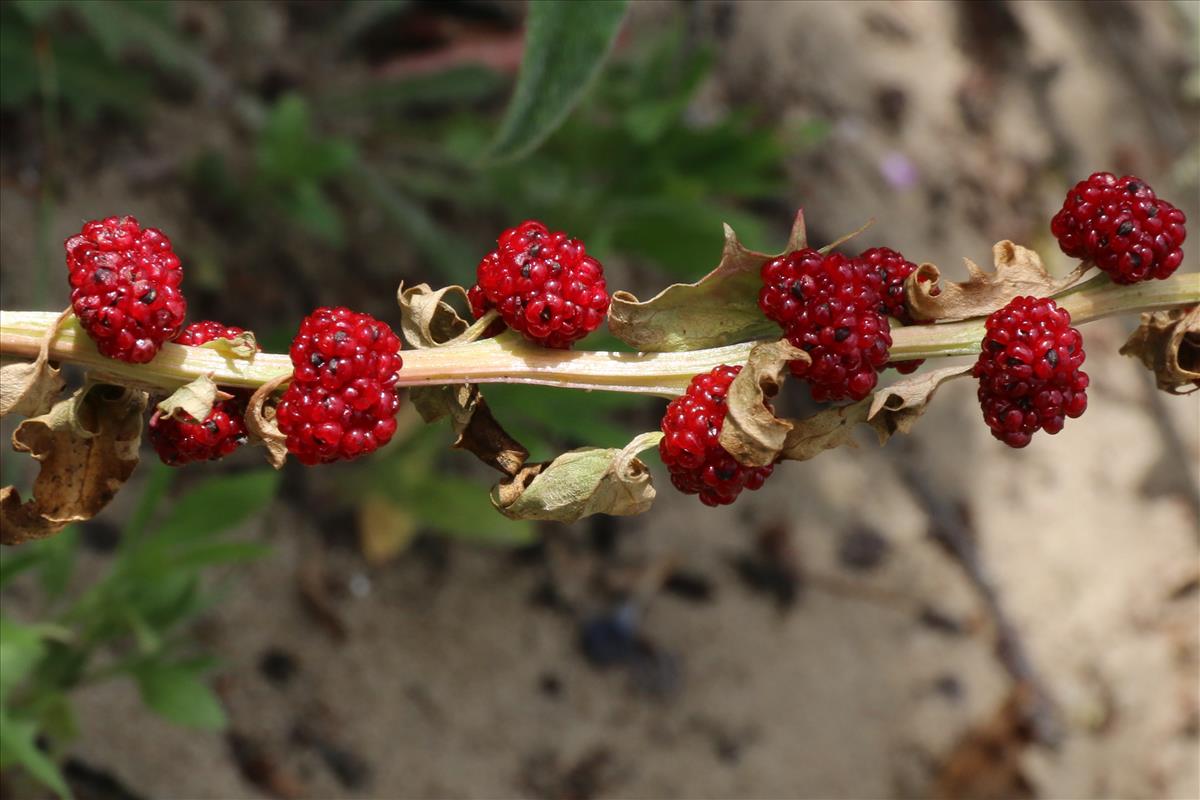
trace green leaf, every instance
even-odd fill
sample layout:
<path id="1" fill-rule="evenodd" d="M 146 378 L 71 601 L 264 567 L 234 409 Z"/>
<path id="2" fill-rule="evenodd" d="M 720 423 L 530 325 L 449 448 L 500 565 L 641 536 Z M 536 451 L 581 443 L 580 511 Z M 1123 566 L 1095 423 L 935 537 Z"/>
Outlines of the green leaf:
<path id="1" fill-rule="evenodd" d="M 73 526 L 65 529 L 56 536 L 36 543 L 41 560 L 39 567 L 39 578 L 43 589 L 50 598 L 59 598 L 65 591 L 73 574 L 79 543 L 79 529 Z"/>
<path id="2" fill-rule="evenodd" d="M 69 789 L 56 764 L 44 753 L 37 746 L 38 727 L 31 721 L 14 719 L 6 708 L 0 707 L 0 768 L 6 768 L 14 764 L 19 765 L 34 778 L 65 800 L 71 796 Z"/>
<path id="3" fill-rule="evenodd" d="M 44 654 L 45 648 L 41 634 L 34 628 L 17 624 L 4 618 L 0 618 L 0 702 L 4 701 L 12 689 L 29 674 Z"/>
<path id="4" fill-rule="evenodd" d="M 189 491 L 175 501 L 153 535 L 158 542 L 182 542 L 206 536 L 238 525 L 263 510 L 273 498 L 279 481 L 279 474 L 273 470 L 262 469 L 209 479 Z"/>
<path id="5" fill-rule="evenodd" d="M 139 665 L 134 674 L 143 702 L 154 711 L 170 721 L 184 726 L 217 730 L 224 728 L 227 723 L 225 712 L 214 692 L 201 678 L 202 672 L 207 668 L 208 664 L 166 664 L 151 662 Z"/>
<path id="6" fill-rule="evenodd" d="M 8 548 L 0 552 L 0 589 L 19 575 L 37 566 L 41 559 L 41 554 L 34 548 L 27 547 L 13 554 Z"/>
<path id="7" fill-rule="evenodd" d="M 520 76 L 504 119 L 486 157 L 489 161 L 513 160 L 531 152 L 561 124 L 576 105 L 598 73 L 614 42 L 627 6 L 626 0 L 530 0 L 525 49 Z"/>

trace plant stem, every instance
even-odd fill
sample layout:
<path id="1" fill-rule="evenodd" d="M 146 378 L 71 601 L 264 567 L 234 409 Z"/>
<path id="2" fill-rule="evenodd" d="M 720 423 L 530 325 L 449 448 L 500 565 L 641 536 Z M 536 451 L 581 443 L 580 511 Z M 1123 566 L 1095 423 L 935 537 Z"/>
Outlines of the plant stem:
<path id="1" fill-rule="evenodd" d="M 687 352 L 631 353 L 544 349 L 529 343 L 511 333 L 491 339 L 424 350 L 404 350 L 399 386 L 413 386 L 467 383 L 516 383 L 673 396 L 681 394 L 692 377 L 722 364 L 743 364 L 756 341 Z M 220 385 L 236 388 L 254 388 L 291 372 L 288 354 L 259 353 L 249 359 L 227 357 L 212 349 L 166 344 L 152 363 L 136 365 L 102 357 L 73 317 L 65 321 L 50 346 L 50 360 L 75 364 L 134 384 L 171 391 L 206 374 Z M 1200 304 L 1200 274 L 1183 274 L 1165 280 L 1118 287 L 1102 276 L 1059 298 L 1076 325 L 1112 315 Z M 978 352 L 985 331 L 983 318 L 894 329 L 891 357 L 896 361 L 972 355 Z M 0 355 L 9 358 L 36 358 L 41 339 L 58 313 L 0 311 Z"/>

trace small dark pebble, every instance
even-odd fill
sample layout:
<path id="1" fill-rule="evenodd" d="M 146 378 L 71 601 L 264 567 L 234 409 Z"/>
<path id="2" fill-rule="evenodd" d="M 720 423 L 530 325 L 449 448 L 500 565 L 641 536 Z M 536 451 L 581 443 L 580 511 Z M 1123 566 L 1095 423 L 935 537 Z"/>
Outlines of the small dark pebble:
<path id="1" fill-rule="evenodd" d="M 636 625 L 634 612 L 632 606 L 624 605 L 609 613 L 597 617 L 593 617 L 583 622 L 580 629 L 579 642 L 581 650 L 586 659 L 594 666 L 603 668 L 628 661 L 636 653 Z"/>
<path id="2" fill-rule="evenodd" d="M 294 677 L 300 667 L 295 658 L 285 650 L 275 647 L 269 647 L 261 656 L 258 663 L 259 671 L 268 681 L 277 686 L 284 686 Z"/>
<path id="3" fill-rule="evenodd" d="M 733 562 L 739 577 L 746 586 L 753 590 L 773 597 L 780 610 L 787 610 L 794 606 L 799 596 L 800 582 L 795 573 L 778 562 L 769 562 L 755 556 L 744 555 L 736 557 Z"/>
<path id="4" fill-rule="evenodd" d="M 837 554 L 841 564 L 848 569 L 858 571 L 868 571 L 879 567 L 889 555 L 890 547 L 888 540 L 873 528 L 858 526 L 842 536 L 838 546 Z"/>
<path id="5" fill-rule="evenodd" d="M 681 570 L 676 570 L 670 574 L 664 582 L 662 587 L 664 591 L 689 601 L 697 603 L 707 603 L 713 601 L 714 589 L 712 582 L 706 577 L 698 573 Z"/>
<path id="6" fill-rule="evenodd" d="M 562 695 L 563 686 L 561 679 L 555 674 L 550 672 L 545 672 L 539 677 L 538 686 L 539 691 L 548 698 L 557 699 Z"/>

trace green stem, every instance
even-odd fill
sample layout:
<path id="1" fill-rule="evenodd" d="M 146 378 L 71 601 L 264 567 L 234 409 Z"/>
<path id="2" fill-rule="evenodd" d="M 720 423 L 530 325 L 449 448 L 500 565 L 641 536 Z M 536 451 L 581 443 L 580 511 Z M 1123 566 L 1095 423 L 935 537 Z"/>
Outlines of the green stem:
<path id="1" fill-rule="evenodd" d="M 491 339 L 430 349 L 403 351 L 404 365 L 397 385 L 414 386 L 466 383 L 515 383 L 672 396 L 680 394 L 693 376 L 723 364 L 744 364 L 755 341 L 687 352 L 631 353 L 544 349 L 510 333 Z M 234 388 L 254 388 L 292 372 L 287 354 L 258 353 L 251 358 L 232 358 L 212 349 L 166 344 L 153 362 L 139 365 L 115 361 L 100 355 L 72 317 L 65 321 L 50 345 L 50 360 L 72 363 L 123 382 L 169 392 L 205 374 L 221 385 Z M 1077 325 L 1111 315 L 1200 304 L 1200 274 L 1182 274 L 1165 280 L 1120 287 L 1104 279 L 1090 282 L 1059 299 Z M 973 355 L 978 352 L 984 331 L 983 318 L 894 329 L 891 357 L 897 361 Z M 58 316 L 53 312 L 0 311 L 0 356 L 35 358 L 43 336 Z"/>

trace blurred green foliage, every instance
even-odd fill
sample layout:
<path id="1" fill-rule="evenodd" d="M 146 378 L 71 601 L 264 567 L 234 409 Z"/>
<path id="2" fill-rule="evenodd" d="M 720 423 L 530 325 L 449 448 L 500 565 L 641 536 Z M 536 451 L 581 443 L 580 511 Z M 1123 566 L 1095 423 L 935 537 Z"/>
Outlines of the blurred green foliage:
<path id="1" fill-rule="evenodd" d="M 102 0 L 16 0 L 0 4 L 0 112 L 37 118 L 52 157 L 62 130 L 133 130 L 152 121 L 157 106 L 219 97 L 232 144 L 196 153 L 182 175 L 193 196 L 280 239 L 310 243 L 332 254 L 347 249 L 365 216 L 382 214 L 433 273 L 418 276 L 433 283 L 472 283 L 475 266 L 501 229 L 533 217 L 578 236 L 600 260 L 640 268 L 662 282 L 693 280 L 716 265 L 727 221 L 750 247 L 764 247 L 771 231 L 747 208 L 783 194 L 782 136 L 756 126 L 748 111 L 700 118 L 694 102 L 714 59 L 685 39 L 682 26 L 638 33 L 595 82 L 590 81 L 618 21 L 609 4 L 567 3 L 534 7 L 550 30 L 572 26 L 571 13 L 601 13 L 604 30 L 586 31 L 588 44 L 525 57 L 555 68 L 521 78 L 509 116 L 500 121 L 511 79 L 474 63 L 454 63 L 437 72 L 403 75 L 352 69 L 353 81 L 321 81 L 321 68 L 357 61 L 360 36 L 413 10 L 405 1 L 346 3 L 323 39 L 323 61 L 306 81 L 278 95 L 237 85 L 178 24 L 180 8 L 171 2 Z M 268 506 L 278 481 L 271 472 L 238 473 L 206 480 L 168 502 L 170 471 L 153 471 L 115 554 L 95 581 L 78 575 L 79 530 L 0 554 L 0 589 L 22 575 L 35 577 L 45 603 L 34 623 L 0 618 L 0 767 L 14 763 L 61 796 L 67 791 L 53 759 L 75 734 L 68 693 L 76 687 L 115 676 L 132 678 L 149 708 L 180 724 L 221 727 L 222 709 L 203 679 L 213 663 L 192 653 L 183 626 L 215 601 L 204 570 L 263 555 L 263 545 L 226 534 Z M 405 526 L 492 543 L 526 543 L 536 534 L 532 523 L 509 521 L 491 509 L 485 484 L 463 472 L 465 455 L 446 451 L 449 432 L 438 424 L 420 429 L 362 465 L 344 467 L 346 503 L 384 497 Z M 638 432 L 648 400 L 625 395 L 558 391 L 528 386 L 488 386 L 483 390 L 498 419 L 541 460 L 580 445 L 620 447 Z M 208 8 L 236 30 L 248 6 L 228 2 Z M 194 272 L 201 283 L 224 280 L 208 258 Z M 617 340 L 598 332 L 584 346 L 618 349 Z M 259 340 L 281 348 L 287 340 L 265 329 Z M 801 145 L 820 141 L 822 129 L 801 131 Z M 53 193 L 44 193 L 44 230 L 53 211 Z M 540 39 L 547 48 L 563 44 L 551 34 Z"/>
<path id="2" fill-rule="evenodd" d="M 255 559 L 270 551 L 263 543 L 229 534 L 261 514 L 273 501 L 279 474 L 267 469 L 223 475 L 205 480 L 168 499 L 173 470 L 162 465 L 152 466 L 139 505 L 123 531 L 116 552 L 97 578 L 79 572 L 80 528 L 70 528 L 51 539 L 0 551 L 0 590 L 26 573 L 36 578 L 42 606 L 36 623 L 22 623 L 0 614 L 0 769 L 18 763 L 32 776 L 63 797 L 67 792 L 53 757 L 78 734 L 70 704 L 70 691 L 102 680 L 126 677 L 134 681 L 146 706 L 177 724 L 216 729 L 225 725 L 223 709 L 204 678 L 217 665 L 210 659 L 196 656 L 184 626 L 220 597 L 205 575 L 210 568 Z M 38 745 L 44 736 L 48 752 Z"/>

